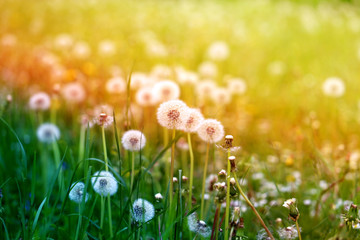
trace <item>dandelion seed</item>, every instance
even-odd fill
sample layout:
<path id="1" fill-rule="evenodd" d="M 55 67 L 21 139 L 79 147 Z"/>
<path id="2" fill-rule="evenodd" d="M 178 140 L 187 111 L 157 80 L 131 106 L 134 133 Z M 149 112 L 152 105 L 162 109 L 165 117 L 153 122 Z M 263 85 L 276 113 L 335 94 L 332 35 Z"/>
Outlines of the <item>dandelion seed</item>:
<path id="1" fill-rule="evenodd" d="M 95 173 L 91 179 L 91 181 L 94 191 L 97 193 L 102 196 L 106 196 L 110 195 L 111 196 L 115 194 L 117 192 L 118 188 L 118 184 L 115 178 L 111 172 L 105 171 L 99 171 Z"/>
<path id="2" fill-rule="evenodd" d="M 198 109 L 194 109 L 190 108 L 188 110 L 188 117 L 185 121 L 183 127 L 182 125 L 182 130 L 186 132 L 196 132 L 201 123 L 204 119 L 203 115 L 201 113 Z"/>
<path id="3" fill-rule="evenodd" d="M 81 203 L 82 202 L 84 197 L 85 197 L 85 202 L 87 202 L 89 198 L 89 194 L 87 192 L 86 194 L 84 193 L 85 185 L 83 182 L 76 182 L 78 183 L 73 183 L 71 187 L 71 190 L 69 194 L 69 199 L 77 203 Z"/>
<path id="4" fill-rule="evenodd" d="M 345 87 L 344 82 L 339 78 L 335 77 L 331 77 L 327 79 L 326 80 L 323 84 L 322 89 L 324 94 L 331 97 L 340 97 L 344 95 L 345 91 Z"/>
<path id="5" fill-rule="evenodd" d="M 45 123 L 41 125 L 40 125 L 37 130 L 37 136 L 40 142 L 49 143 L 51 143 L 59 139 L 60 137 L 60 131 L 56 125 L 49 123 Z"/>
<path id="6" fill-rule="evenodd" d="M 165 102 L 160 105 L 157 111 L 157 118 L 160 125 L 166 128 L 171 129 L 181 129 L 182 126 L 188 118 L 188 114 L 189 114 L 188 108 L 184 102 L 180 100 L 172 100 Z"/>
<path id="7" fill-rule="evenodd" d="M 31 96 L 30 100 L 29 101 L 29 105 L 30 109 L 35 110 L 45 110 L 49 109 L 50 105 L 51 105 L 51 101 L 49 95 L 43 92 L 39 92 Z"/>
<path id="8" fill-rule="evenodd" d="M 125 80 L 121 77 L 115 77 L 110 79 L 109 79 L 106 84 L 106 89 L 109 93 L 118 94 L 124 93 L 126 90 L 126 84 Z"/>
<path id="9" fill-rule="evenodd" d="M 171 81 L 160 81 L 154 85 L 153 90 L 156 97 L 157 95 L 159 102 L 166 102 L 166 101 L 178 99 L 180 95 L 180 90 L 179 86 L 175 83 Z"/>
<path id="10" fill-rule="evenodd" d="M 201 139 L 206 142 L 210 143 L 214 143 L 220 141 L 224 136 L 224 129 L 221 123 L 218 121 L 214 119 L 205 119 L 200 125 L 197 131 L 198 134 Z"/>
<path id="11" fill-rule="evenodd" d="M 140 199 L 135 200 L 133 204 L 132 215 L 133 219 L 137 222 L 142 222 L 144 223 L 149 221 L 154 218 L 155 214 L 155 210 L 153 204 L 152 204 L 148 201 L 144 199 L 138 198 Z"/>
<path id="12" fill-rule="evenodd" d="M 125 149 L 131 151 L 139 151 L 144 147 L 146 143 L 146 139 L 144 135 L 141 131 L 135 130 L 129 130 L 125 132 L 122 138 L 122 144 Z"/>
<path id="13" fill-rule="evenodd" d="M 70 83 L 66 85 L 65 85 L 62 90 L 62 94 L 65 100 L 66 100 L 69 102 L 78 103 L 82 102 L 85 98 L 86 94 L 84 89 L 83 86 L 79 83 Z"/>

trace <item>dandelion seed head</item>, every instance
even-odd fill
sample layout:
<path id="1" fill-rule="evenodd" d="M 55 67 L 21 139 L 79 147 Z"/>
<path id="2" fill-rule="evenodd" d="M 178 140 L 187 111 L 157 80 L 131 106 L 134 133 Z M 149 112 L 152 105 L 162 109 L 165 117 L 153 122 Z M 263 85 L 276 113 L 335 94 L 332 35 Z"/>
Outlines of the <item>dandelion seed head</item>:
<path id="1" fill-rule="evenodd" d="M 89 57 L 91 53 L 91 50 L 89 44 L 85 42 L 81 41 L 76 43 L 75 43 L 72 50 L 73 56 L 79 59 L 84 59 Z"/>
<path id="2" fill-rule="evenodd" d="M 58 140 L 60 137 L 60 132 L 59 128 L 55 125 L 50 123 L 44 123 L 40 125 L 37 130 L 37 136 L 40 142 L 48 143 L 52 143 L 54 141 Z"/>
<path id="3" fill-rule="evenodd" d="M 29 105 L 30 109 L 35 110 L 48 110 L 51 104 L 51 100 L 48 94 L 47 94 L 43 92 L 39 92 L 31 96 L 29 100 Z"/>
<path id="4" fill-rule="evenodd" d="M 140 199 L 135 200 L 133 204 L 132 216 L 135 221 L 138 222 L 147 222 L 154 218 L 155 212 L 155 210 L 153 204 L 152 204 L 148 201 L 144 199 L 138 198 Z"/>
<path id="5" fill-rule="evenodd" d="M 227 43 L 223 41 L 216 41 L 211 44 L 208 49 L 207 54 L 210 59 L 216 61 L 222 61 L 228 58 L 230 51 Z"/>
<path id="6" fill-rule="evenodd" d="M 131 75 L 131 77 L 130 88 L 134 90 L 134 89 L 138 89 L 146 85 L 149 80 L 150 80 L 148 76 L 145 74 L 140 72 L 136 72 Z"/>
<path id="7" fill-rule="evenodd" d="M 345 86 L 344 82 L 340 78 L 334 77 L 329 77 L 331 78 L 327 78 L 323 84 L 322 89 L 324 94 L 331 97 L 340 97 L 344 95 L 345 91 Z"/>
<path id="8" fill-rule="evenodd" d="M 203 77 L 206 78 L 211 78 L 216 77 L 216 76 L 218 73 L 218 69 L 215 63 L 209 61 L 201 63 L 198 69 L 199 74 Z"/>
<path id="9" fill-rule="evenodd" d="M 229 80 L 228 79 L 227 87 L 228 91 L 233 94 L 239 94 L 237 95 L 244 94 L 246 92 L 247 88 L 246 82 L 242 79 L 238 78 L 233 78 Z"/>
<path id="10" fill-rule="evenodd" d="M 103 56 L 107 57 L 108 56 L 113 56 L 116 52 L 116 46 L 114 42 L 110 40 L 104 40 L 100 42 L 98 46 L 98 53 Z"/>
<path id="11" fill-rule="evenodd" d="M 112 125 L 112 124 L 114 120 L 113 116 L 110 116 L 108 115 L 104 112 L 103 112 L 98 115 L 98 116 L 94 118 L 93 122 L 98 125 L 103 127 L 106 128 Z"/>
<path id="12" fill-rule="evenodd" d="M 139 151 L 144 147 L 146 143 L 146 139 L 144 135 L 141 131 L 135 130 L 129 130 L 125 132 L 122 138 L 122 144 L 125 149 L 131 151 Z"/>
<path id="13" fill-rule="evenodd" d="M 278 231 L 278 233 L 280 238 L 283 239 L 289 240 L 292 239 L 296 239 L 298 237 L 298 233 L 295 225 L 293 225 L 288 227 L 282 228 Z M 300 227 L 300 231 L 301 233 L 301 229 Z"/>
<path id="14" fill-rule="evenodd" d="M 77 203 L 81 203 L 82 202 L 84 197 L 85 197 L 85 202 L 87 202 L 89 198 L 89 194 L 87 192 L 86 194 L 84 193 L 85 185 L 83 182 L 72 183 L 72 188 L 69 194 L 69 199 Z"/>
<path id="15" fill-rule="evenodd" d="M 145 107 L 150 106 L 154 106 L 158 101 L 157 97 L 153 90 L 153 88 L 149 87 L 143 87 L 137 91 L 135 98 L 136 98 L 136 101 L 140 106 Z"/>
<path id="16" fill-rule="evenodd" d="M 197 74 L 197 73 L 184 70 L 185 69 L 178 69 L 176 72 L 177 77 L 177 81 L 181 84 L 196 84 L 194 83 L 198 82 L 199 78 Z"/>
<path id="17" fill-rule="evenodd" d="M 74 83 L 70 83 L 64 86 L 62 90 L 62 95 L 66 101 L 75 103 L 79 103 L 83 101 L 84 100 L 86 95 L 85 91 L 83 87 L 80 83 L 76 83 L 76 82 Z"/>
<path id="18" fill-rule="evenodd" d="M 204 119 L 203 115 L 201 113 L 198 109 L 189 108 L 188 111 L 188 116 L 186 120 L 184 121 L 184 125 L 182 126 L 182 130 L 186 132 L 196 132 L 200 124 Z"/>
<path id="19" fill-rule="evenodd" d="M 202 121 L 197 131 L 199 137 L 204 141 L 210 143 L 215 143 L 223 139 L 224 135 L 224 129 L 221 123 L 218 121 L 214 119 L 207 119 L 203 121 Z"/>
<path id="20" fill-rule="evenodd" d="M 155 84 L 153 88 L 154 93 L 157 97 L 159 102 L 165 102 L 171 100 L 178 99 L 180 95 L 180 89 L 178 85 L 174 82 L 170 81 L 160 81 Z"/>
<path id="21" fill-rule="evenodd" d="M 216 84 L 211 80 L 203 80 L 205 81 L 200 81 L 196 86 L 196 91 L 197 95 L 201 98 L 208 98 L 208 97 L 213 95 L 213 91 L 214 92 L 216 88 Z"/>
<path id="22" fill-rule="evenodd" d="M 181 129 L 182 126 L 188 117 L 189 113 L 187 105 L 182 101 L 180 100 L 172 100 L 165 102 L 160 105 L 157 111 L 157 118 L 160 125 L 169 129 Z"/>
<path id="23" fill-rule="evenodd" d="M 209 237 L 211 233 L 211 228 L 207 226 L 205 222 L 201 220 L 198 220 L 197 217 L 196 213 L 194 212 L 187 217 L 188 222 L 188 226 L 189 230 L 205 238 Z"/>
<path id="24" fill-rule="evenodd" d="M 99 171 L 95 173 L 91 179 L 91 181 L 94 191 L 97 193 L 102 196 L 106 196 L 110 195 L 111 196 L 115 194 L 117 192 L 118 188 L 118 184 L 115 178 L 111 172 L 105 171 Z"/>
<path id="25" fill-rule="evenodd" d="M 126 84 L 125 80 L 121 77 L 117 76 L 118 77 L 114 77 L 108 80 L 106 84 L 106 88 L 107 92 L 114 94 L 120 94 L 125 92 L 126 90 Z"/>

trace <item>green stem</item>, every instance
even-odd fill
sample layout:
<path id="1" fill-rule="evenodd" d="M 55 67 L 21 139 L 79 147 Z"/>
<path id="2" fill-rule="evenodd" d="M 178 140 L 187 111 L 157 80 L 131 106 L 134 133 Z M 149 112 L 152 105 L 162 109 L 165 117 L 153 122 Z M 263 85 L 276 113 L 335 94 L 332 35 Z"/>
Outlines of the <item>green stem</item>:
<path id="1" fill-rule="evenodd" d="M 220 220 L 219 222 L 220 218 L 221 204 L 219 203 L 218 202 L 217 207 L 218 211 L 217 212 L 216 224 L 215 235 L 215 240 L 219 239 L 218 238 L 219 226 Z"/>
<path id="2" fill-rule="evenodd" d="M 84 151 L 85 139 L 85 135 L 86 129 L 85 125 L 81 125 L 80 133 L 79 146 L 79 151 L 78 160 L 79 162 L 84 161 Z M 83 163 L 84 173 L 84 178 L 86 178 L 87 170 L 85 166 L 85 163 Z"/>
<path id="3" fill-rule="evenodd" d="M 81 226 L 82 219 L 81 208 L 81 203 L 79 203 L 79 215 L 77 228 L 76 233 L 75 240 L 77 240 L 79 235 L 79 233 Z"/>
<path id="4" fill-rule="evenodd" d="M 200 217 L 201 221 L 203 219 L 204 207 L 204 203 L 205 187 L 207 171 L 208 160 L 209 156 L 209 152 L 210 144 L 208 143 L 207 142 L 206 155 L 204 168 L 203 179 L 201 199 L 201 210 Z"/>
<path id="5" fill-rule="evenodd" d="M 130 190 L 130 194 L 133 190 L 134 177 L 135 173 L 135 156 L 133 151 L 131 154 L 131 164 L 132 162 L 131 175 Z"/>
<path id="6" fill-rule="evenodd" d="M 301 234 L 299 226 L 298 221 L 296 221 L 296 226 L 298 234 L 299 240 L 302 240 Z"/>
<path id="7" fill-rule="evenodd" d="M 251 208 L 253 212 L 254 212 L 256 216 L 267 233 L 269 237 L 273 240 L 275 239 L 272 234 L 266 226 L 264 222 L 259 214 L 255 208 L 247 197 L 244 193 L 238 181 L 236 174 L 234 174 L 234 177 L 236 181 L 236 184 L 240 192 L 240 193 L 244 199 Z"/>
<path id="8" fill-rule="evenodd" d="M 172 206 L 173 196 L 173 185 L 174 167 L 175 149 L 175 144 L 173 141 L 171 149 L 171 160 L 170 177 L 170 192 L 169 190 L 170 198 L 170 206 Z M 175 136 L 176 130 L 174 127 L 172 137 L 172 142 L 175 138 Z M 182 179 L 178 180 L 181 181 L 181 180 Z"/>
<path id="9" fill-rule="evenodd" d="M 103 224 L 104 222 L 104 210 L 105 212 L 104 208 L 105 208 L 104 198 L 105 197 L 101 196 L 101 206 L 100 225 L 101 232 L 100 233 L 100 239 L 102 239 Z"/>
<path id="10" fill-rule="evenodd" d="M 112 215 L 111 204 L 110 195 L 107 196 L 108 204 L 108 211 L 109 221 L 109 225 L 110 237 L 113 238 L 113 234 L 112 219 Z"/>
<path id="11" fill-rule="evenodd" d="M 189 203 L 188 201 L 189 210 L 193 209 L 192 208 L 192 198 L 193 180 L 194 162 L 194 157 L 192 148 L 191 137 L 189 132 L 187 135 L 189 148 L 190 158 L 190 174 L 189 191 Z"/>
<path id="12" fill-rule="evenodd" d="M 225 221 L 225 230 L 224 239 L 227 240 L 229 239 L 229 219 L 230 201 L 230 184 L 231 170 L 230 159 L 229 161 L 230 153 L 230 147 L 227 151 L 228 155 L 227 160 L 227 176 L 226 180 L 227 184 L 226 199 L 226 204 Z"/>
<path id="13" fill-rule="evenodd" d="M 109 170 L 108 167 L 107 150 L 106 147 L 105 130 L 105 127 L 103 126 L 101 127 L 102 131 L 102 138 L 103 146 L 104 154 L 105 166 L 105 170 L 107 171 Z"/>

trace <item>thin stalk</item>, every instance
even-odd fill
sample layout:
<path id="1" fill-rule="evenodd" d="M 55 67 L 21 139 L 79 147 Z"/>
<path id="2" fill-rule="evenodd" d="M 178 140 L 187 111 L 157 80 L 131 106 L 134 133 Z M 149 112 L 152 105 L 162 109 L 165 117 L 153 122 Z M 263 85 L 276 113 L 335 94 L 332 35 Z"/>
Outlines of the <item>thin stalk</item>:
<path id="1" fill-rule="evenodd" d="M 85 138 L 86 126 L 82 124 L 81 127 L 80 132 L 79 145 L 79 149 L 78 160 L 79 162 L 84 160 L 84 152 L 85 142 Z M 85 167 L 85 163 L 83 163 L 84 175 L 85 178 L 86 176 L 88 168 L 87 170 Z"/>
<path id="2" fill-rule="evenodd" d="M 107 171 L 109 170 L 108 167 L 107 150 L 106 147 L 105 130 L 105 127 L 103 126 L 101 127 L 102 131 L 102 138 L 103 146 L 104 154 L 105 166 L 105 170 Z"/>
<path id="3" fill-rule="evenodd" d="M 213 227 L 211 237 L 210 239 L 212 240 L 213 239 L 217 240 L 218 238 L 219 223 L 219 219 L 220 213 L 221 205 L 219 202 L 216 207 L 216 211 L 215 213 Z M 215 232 L 215 238 L 213 238 L 214 234 Z"/>
<path id="4" fill-rule="evenodd" d="M 189 148 L 190 158 L 190 174 L 189 191 L 189 198 L 188 202 L 189 212 L 192 208 L 192 198 L 193 180 L 194 162 L 194 157 L 192 148 L 191 137 L 189 132 L 187 135 Z"/>
<path id="5" fill-rule="evenodd" d="M 113 238 L 113 233 L 112 220 L 112 216 L 111 203 L 110 196 L 109 193 L 107 197 L 108 203 L 108 209 L 109 221 L 109 225 L 110 237 Z"/>
<path id="6" fill-rule="evenodd" d="M 133 151 L 131 154 L 131 164 L 132 162 L 131 175 L 130 190 L 130 194 L 133 190 L 134 177 L 135 173 L 135 154 Z"/>
<path id="7" fill-rule="evenodd" d="M 79 215 L 77 227 L 75 239 L 76 240 L 78 239 L 79 233 L 81 226 L 82 219 L 81 208 L 81 203 L 79 203 Z"/>
<path id="8" fill-rule="evenodd" d="M 105 129 L 104 125 L 101 127 L 102 131 L 102 138 L 104 154 L 105 164 L 105 170 L 108 171 L 109 171 L 108 164 L 107 151 L 106 144 L 105 133 Z M 109 225 L 111 239 L 113 236 L 112 225 L 112 221 L 111 206 L 110 195 L 107 196 L 108 200 L 107 202 L 108 204 L 108 211 Z M 104 211 L 103 207 L 104 203 L 104 201 L 103 197 L 101 198 L 102 202 L 102 219 L 103 217 Z M 101 227 L 102 229 L 102 226 Z"/>
<path id="9" fill-rule="evenodd" d="M 230 148 L 228 148 L 227 153 L 228 153 L 227 160 L 227 186 L 226 199 L 226 203 L 225 220 L 225 228 L 224 239 L 227 240 L 229 239 L 229 219 L 230 201 L 230 184 L 231 170 L 230 159 L 229 161 L 230 153 Z"/>
<path id="10" fill-rule="evenodd" d="M 170 206 L 172 206 L 173 196 L 173 185 L 174 167 L 175 149 L 175 144 L 173 141 L 171 149 L 171 160 L 170 177 L 170 188 L 169 192 L 170 196 Z M 172 140 L 176 139 L 175 138 L 176 129 L 174 127 L 172 135 Z M 178 180 L 181 181 L 181 180 L 182 179 Z"/>
<path id="11" fill-rule="evenodd" d="M 104 208 L 105 208 L 104 198 L 105 197 L 101 196 L 101 205 L 100 220 L 100 228 L 101 230 L 100 235 L 100 239 L 102 239 L 103 224 L 104 222 L 104 210 L 105 212 Z"/>
<path id="12" fill-rule="evenodd" d="M 275 239 L 272 234 L 267 227 L 261 217 L 258 213 L 257 211 L 250 201 L 244 193 L 238 181 L 236 174 L 234 174 L 234 177 L 236 181 L 236 184 L 240 192 L 240 193 L 244 199 L 251 208 L 253 212 L 254 212 L 256 216 L 267 233 L 270 238 L 274 240 Z"/>
<path id="13" fill-rule="evenodd" d="M 302 240 L 301 234 L 299 226 L 298 221 L 296 221 L 296 226 L 298 234 L 299 240 Z"/>
<path id="14" fill-rule="evenodd" d="M 159 235 L 159 239 L 162 240 L 161 229 L 161 223 L 160 216 L 158 216 L 158 225 Z"/>
<path id="15" fill-rule="evenodd" d="M 206 155 L 204 168 L 203 179 L 202 192 L 201 197 L 202 195 L 201 202 L 201 210 L 200 217 L 201 221 L 203 219 L 204 207 L 204 200 L 205 190 L 205 186 L 207 171 L 208 160 L 209 156 L 209 152 L 210 144 L 208 143 L 207 142 Z"/>

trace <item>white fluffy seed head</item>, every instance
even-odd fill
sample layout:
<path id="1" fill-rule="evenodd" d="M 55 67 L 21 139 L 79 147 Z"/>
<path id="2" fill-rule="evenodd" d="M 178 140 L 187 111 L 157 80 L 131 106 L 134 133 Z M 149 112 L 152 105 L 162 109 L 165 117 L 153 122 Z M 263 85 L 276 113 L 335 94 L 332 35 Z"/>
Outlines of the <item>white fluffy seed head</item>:
<path id="1" fill-rule="evenodd" d="M 213 91 L 214 92 L 216 88 L 216 84 L 211 80 L 203 80 L 205 81 L 200 81 L 196 86 L 196 91 L 197 95 L 201 98 L 208 98 L 213 95 Z"/>
<path id="2" fill-rule="evenodd" d="M 84 197 L 85 197 L 85 201 L 86 203 L 89 198 L 89 194 L 84 192 L 85 188 L 85 184 L 82 182 L 77 182 L 72 184 L 71 190 L 69 194 L 69 199 L 77 203 L 81 203 L 82 202 Z"/>
<path id="3" fill-rule="evenodd" d="M 56 125 L 49 123 L 44 123 L 40 125 L 37 130 L 37 136 L 40 142 L 48 143 L 52 143 L 54 141 L 58 140 L 60 137 L 60 131 Z"/>
<path id="4" fill-rule="evenodd" d="M 181 129 L 186 132 L 196 132 L 200 124 L 204 119 L 203 115 L 201 114 L 200 110 L 191 108 L 189 108 L 188 111 L 188 116 L 183 125 Z"/>
<path id="5" fill-rule="evenodd" d="M 232 94 L 239 94 L 237 95 L 244 94 L 246 92 L 247 88 L 246 82 L 243 79 L 239 78 L 233 78 L 229 80 L 228 79 L 227 88 Z"/>
<path id="6" fill-rule="evenodd" d="M 153 88 L 154 93 L 157 97 L 159 101 L 159 102 L 163 102 L 171 100 L 178 99 L 180 95 L 180 89 L 178 85 L 174 82 L 170 81 L 160 81 L 155 84 Z"/>
<path id="7" fill-rule="evenodd" d="M 210 78 L 214 77 L 218 74 L 218 70 L 216 64 L 212 62 L 208 61 L 210 62 L 204 62 L 200 64 L 198 71 L 199 72 L 201 76 Z"/>
<path id="8" fill-rule="evenodd" d="M 125 149 L 131 151 L 138 151 L 142 149 L 145 145 L 146 143 L 146 139 L 144 135 L 141 131 L 135 130 L 129 130 L 125 132 L 122 138 L 122 144 Z"/>
<path id="9" fill-rule="evenodd" d="M 229 48 L 226 42 L 220 41 L 216 41 L 218 42 L 214 42 L 209 46 L 207 54 L 210 59 L 216 61 L 221 61 L 227 59 L 230 53 Z"/>
<path id="10" fill-rule="evenodd" d="M 62 90 L 62 95 L 66 101 L 74 103 L 79 103 L 83 101 L 84 100 L 86 95 L 85 91 L 83 87 L 80 83 L 70 83 L 66 85 L 65 85 Z"/>
<path id="11" fill-rule="evenodd" d="M 79 59 L 84 59 L 89 57 L 91 53 L 91 50 L 89 44 L 85 42 L 81 41 L 74 44 L 72 51 L 73 55 L 73 56 Z"/>
<path id="12" fill-rule="evenodd" d="M 334 77 L 329 77 L 331 78 L 327 78 L 323 84 L 322 89 L 324 94 L 331 97 L 342 97 L 345 92 L 345 87 L 344 83 L 340 78 Z"/>
<path id="13" fill-rule="evenodd" d="M 124 93 L 126 90 L 126 84 L 125 80 L 121 77 L 117 76 L 119 77 L 115 77 L 108 80 L 106 84 L 106 89 L 109 93 L 118 94 Z"/>
<path id="14" fill-rule="evenodd" d="M 141 106 L 143 107 L 150 106 L 154 106 L 157 102 L 157 98 L 152 88 L 148 87 L 143 87 L 137 91 L 135 98 L 136 98 L 136 102 Z"/>
<path id="15" fill-rule="evenodd" d="M 215 88 L 213 92 L 212 90 L 211 98 L 213 102 L 214 102 L 218 105 L 225 105 L 230 103 L 231 101 L 231 93 L 227 90 L 229 89 L 223 88 Z"/>
<path id="16" fill-rule="evenodd" d="M 105 56 L 105 57 L 114 55 L 116 52 L 116 46 L 114 42 L 110 40 L 104 40 L 100 42 L 98 46 L 98 53 L 103 56 Z"/>
<path id="17" fill-rule="evenodd" d="M 35 110 L 48 110 L 51 104 L 51 100 L 48 94 L 47 94 L 43 92 L 39 92 L 31 96 L 29 100 L 29 105 L 30 109 Z"/>
<path id="18" fill-rule="evenodd" d="M 118 184 L 115 178 L 111 172 L 105 171 L 99 171 L 95 173 L 91 179 L 91 181 L 94 191 L 97 193 L 102 196 L 106 196 L 110 195 L 111 196 L 115 194 L 117 192 L 118 188 Z"/>
<path id="19" fill-rule="evenodd" d="M 188 226 L 189 230 L 205 238 L 209 237 L 211 233 L 211 228 L 207 226 L 205 222 L 201 220 L 198 220 L 197 217 L 196 213 L 194 212 L 187 217 L 188 222 Z"/>
<path id="20" fill-rule="evenodd" d="M 138 198 L 140 199 L 135 200 L 133 204 L 132 215 L 133 219 L 137 222 L 147 222 L 154 218 L 155 212 L 154 206 L 148 201 L 144 199 Z"/>
<path id="21" fill-rule="evenodd" d="M 149 78 L 148 77 L 146 74 L 140 72 L 136 72 L 131 75 L 130 89 L 138 89 L 142 87 L 147 83 Z"/>
<path id="22" fill-rule="evenodd" d="M 183 101 L 179 100 L 171 100 L 161 104 L 157 110 L 157 118 L 160 125 L 166 128 L 171 129 L 181 129 L 182 126 L 188 117 L 189 111 L 187 106 Z"/>
<path id="23" fill-rule="evenodd" d="M 210 143 L 215 143 L 223 139 L 224 135 L 224 129 L 221 123 L 218 121 L 214 119 L 207 119 L 203 121 L 202 122 L 197 131 L 199 137 L 204 141 Z"/>

